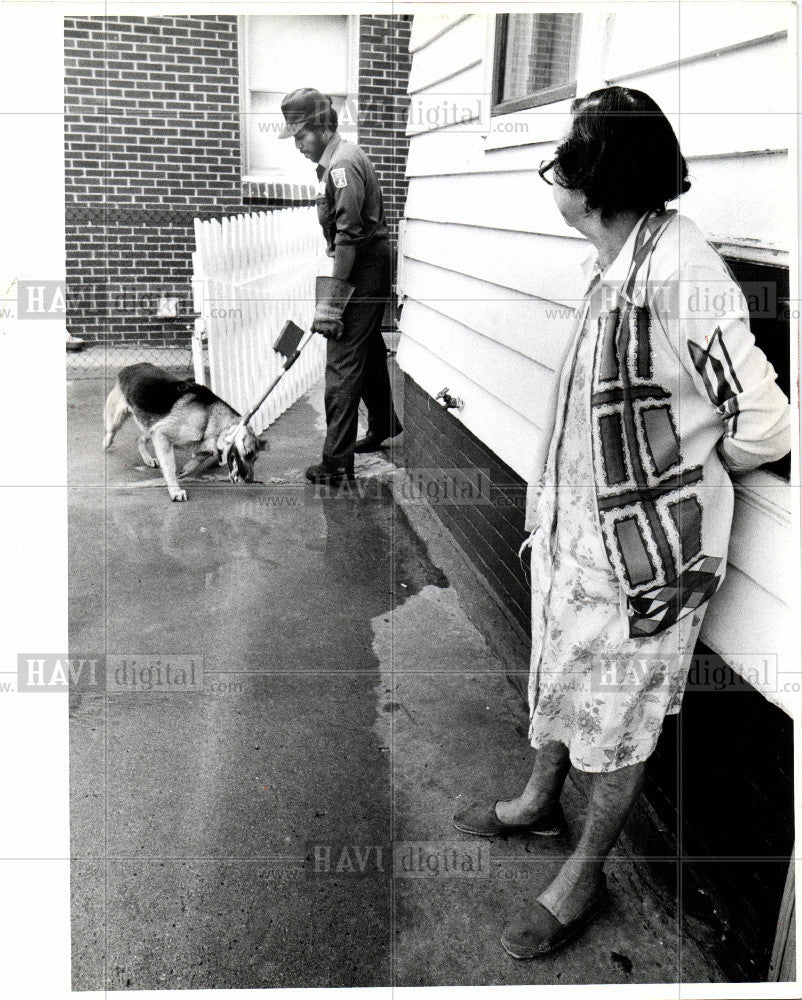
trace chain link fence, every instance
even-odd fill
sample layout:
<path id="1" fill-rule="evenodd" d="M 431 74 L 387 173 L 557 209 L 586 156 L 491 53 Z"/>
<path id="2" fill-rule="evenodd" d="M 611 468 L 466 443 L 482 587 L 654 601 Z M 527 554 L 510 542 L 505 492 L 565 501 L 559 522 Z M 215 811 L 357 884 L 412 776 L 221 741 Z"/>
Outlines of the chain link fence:
<path id="1" fill-rule="evenodd" d="M 109 344 L 89 342 L 78 349 L 68 349 L 66 356 L 66 374 L 68 379 L 109 378 L 114 379 L 121 368 L 134 363 L 149 362 L 162 368 L 179 377 L 193 377 L 193 365 L 192 352 L 189 337 L 186 344 L 178 344 L 171 346 L 153 346 L 146 344 Z"/>

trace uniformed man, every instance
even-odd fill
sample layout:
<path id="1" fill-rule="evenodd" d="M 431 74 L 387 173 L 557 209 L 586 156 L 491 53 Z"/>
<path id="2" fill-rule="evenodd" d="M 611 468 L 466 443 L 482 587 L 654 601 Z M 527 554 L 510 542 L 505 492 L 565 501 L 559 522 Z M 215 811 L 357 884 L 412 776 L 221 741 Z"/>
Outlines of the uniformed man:
<path id="1" fill-rule="evenodd" d="M 353 476 L 354 452 L 378 451 L 383 441 L 400 433 L 402 428 L 394 411 L 381 326 L 385 306 L 391 292 L 391 248 L 381 192 L 373 165 L 360 147 L 343 139 L 337 130 L 338 118 L 329 98 L 309 87 L 289 93 L 280 104 L 286 122 L 279 138 L 293 137 L 298 151 L 317 164 L 318 186 L 317 211 L 327 244 L 327 252 L 334 260 L 332 278 L 318 278 L 315 316 L 311 328 L 328 338 L 325 386 L 326 435 L 321 463 L 310 467 L 305 473 L 310 482 L 334 485 Z M 356 441 L 360 397 L 368 410 L 367 436 Z M 348 301 L 349 285 L 354 289 Z"/>

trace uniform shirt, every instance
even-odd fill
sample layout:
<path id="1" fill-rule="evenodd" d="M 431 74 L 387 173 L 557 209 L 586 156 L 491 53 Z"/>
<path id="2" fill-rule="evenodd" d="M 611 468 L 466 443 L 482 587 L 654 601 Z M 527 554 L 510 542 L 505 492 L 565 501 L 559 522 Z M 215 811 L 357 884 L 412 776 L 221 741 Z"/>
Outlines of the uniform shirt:
<path id="1" fill-rule="evenodd" d="M 332 256 L 337 245 L 351 245 L 357 248 L 375 239 L 387 238 L 388 230 L 385 218 L 381 191 L 373 165 L 360 147 L 335 133 L 325 149 L 317 167 L 319 181 L 317 197 L 318 216 L 327 244 L 327 253 Z"/>

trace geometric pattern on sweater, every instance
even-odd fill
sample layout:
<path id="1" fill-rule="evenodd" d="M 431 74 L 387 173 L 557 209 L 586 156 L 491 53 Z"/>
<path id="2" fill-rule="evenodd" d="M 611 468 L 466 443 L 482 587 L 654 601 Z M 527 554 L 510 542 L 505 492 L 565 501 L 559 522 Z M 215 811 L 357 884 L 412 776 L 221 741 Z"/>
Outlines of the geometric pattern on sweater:
<path id="1" fill-rule="evenodd" d="M 632 266 L 614 308 L 600 319 L 597 335 L 591 403 L 591 424 L 598 514 L 604 543 L 612 566 L 627 595 L 632 636 L 654 635 L 709 599 L 720 583 L 719 560 L 702 555 L 702 507 L 696 487 L 702 480 L 702 466 L 683 467 L 680 441 L 666 390 L 653 381 L 649 309 L 633 304 L 630 297 L 636 278 L 668 221 L 653 217 L 646 220 L 637 235 Z M 642 598 L 636 608 L 633 598 Z"/>
<path id="2" fill-rule="evenodd" d="M 717 409 L 722 418 L 729 418 L 729 435 L 735 435 L 739 413 L 738 396 L 742 389 L 724 341 L 720 327 L 717 327 L 706 349 L 689 340 L 687 345 L 695 367 L 702 378 L 710 401 Z M 714 348 L 718 348 L 721 354 L 720 360 L 712 354 Z"/>
<path id="3" fill-rule="evenodd" d="M 707 601 L 715 592 L 721 580 L 719 573 L 721 558 L 702 556 L 694 565 L 680 575 L 673 584 L 658 588 L 648 594 L 628 599 L 628 610 L 630 637 L 644 637 L 654 635 L 667 628 L 685 615 L 694 611 Z"/>

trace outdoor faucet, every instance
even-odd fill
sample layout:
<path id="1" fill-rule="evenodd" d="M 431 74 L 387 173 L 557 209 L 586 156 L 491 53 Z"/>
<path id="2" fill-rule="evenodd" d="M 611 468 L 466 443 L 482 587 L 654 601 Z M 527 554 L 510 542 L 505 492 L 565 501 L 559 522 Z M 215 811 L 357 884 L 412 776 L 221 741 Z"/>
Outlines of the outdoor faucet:
<path id="1" fill-rule="evenodd" d="M 441 402 L 444 408 L 447 410 L 451 409 L 462 410 L 464 406 L 464 401 L 458 397 L 450 395 L 448 387 L 446 387 L 439 392 L 436 397 L 436 400 Z"/>

